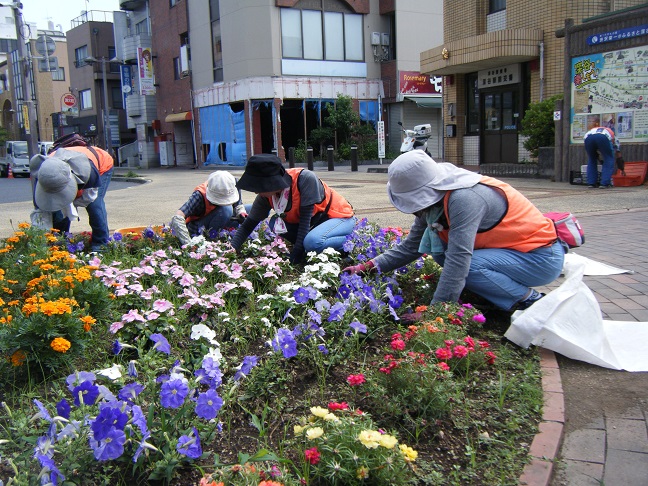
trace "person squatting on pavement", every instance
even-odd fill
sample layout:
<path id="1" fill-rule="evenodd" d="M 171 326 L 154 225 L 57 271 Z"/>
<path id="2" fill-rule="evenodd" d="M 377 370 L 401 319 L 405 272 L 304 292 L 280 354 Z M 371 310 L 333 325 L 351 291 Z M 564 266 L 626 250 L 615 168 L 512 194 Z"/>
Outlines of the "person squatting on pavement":
<path id="1" fill-rule="evenodd" d="M 70 134 L 57 139 L 49 152 L 49 156 L 36 155 L 29 161 L 33 187 L 33 197 L 35 209 L 32 213 L 32 223 L 46 229 L 54 228 L 62 232 L 69 232 L 72 219 L 80 220 L 76 207 L 86 207 L 92 232 L 90 251 L 100 251 L 102 246 L 108 243 L 110 237 L 104 198 L 112 177 L 114 166 L 114 160 L 110 154 L 98 147 L 90 146 L 79 134 Z"/>
<path id="2" fill-rule="evenodd" d="M 587 170 L 587 183 L 589 188 L 596 188 L 598 181 L 598 153 L 602 156 L 603 160 L 601 173 L 600 188 L 608 188 L 612 187 L 612 177 L 615 165 L 615 154 L 620 151 L 619 142 L 615 137 L 614 131 L 606 127 L 595 127 L 588 131 L 584 137 L 584 144 L 588 159 Z"/>
<path id="3" fill-rule="evenodd" d="M 367 262 L 342 269 L 348 273 L 360 273 L 376 267 L 383 272 L 391 271 L 412 262 L 423 254 L 431 255 L 443 268 L 431 305 L 439 302 L 457 301 L 464 288 L 484 298 L 499 308 L 505 310 L 526 308 L 544 296 L 531 287 L 549 284 L 561 274 L 566 248 L 557 238 L 553 222 L 543 216 L 541 212 L 519 192 L 504 182 L 459 168 L 449 163 L 437 163 L 419 149 L 397 157 L 389 167 L 387 190 L 391 203 L 403 213 L 416 215 L 408 237 L 396 246 Z"/>
<path id="4" fill-rule="evenodd" d="M 236 226 L 246 218 L 250 207 L 245 207 L 242 202 L 240 190 L 237 190 L 235 177 L 227 171 L 215 171 L 209 175 L 207 180 L 195 188 L 189 199 L 185 202 L 173 217 L 170 226 L 183 245 L 190 244 L 192 235 L 197 235 L 201 233 L 203 228 L 208 234 L 219 231 L 223 228 Z M 237 221 L 231 221 L 234 216 Z"/>
<path id="5" fill-rule="evenodd" d="M 269 227 L 274 233 L 283 237 L 293 244 L 289 262 L 296 264 L 302 261 L 306 253 L 313 251 L 320 252 L 329 247 L 341 251 L 347 235 L 352 234 L 356 221 L 352 206 L 338 193 L 320 180 L 314 172 L 304 169 L 285 169 L 277 156 L 270 154 L 261 154 L 250 157 L 243 174 L 237 184 L 237 188 L 257 194 L 247 217 L 241 225 L 232 239 L 232 246 L 238 252 L 246 239 L 258 224 L 269 216 L 271 208 L 277 213 L 269 220 Z"/>

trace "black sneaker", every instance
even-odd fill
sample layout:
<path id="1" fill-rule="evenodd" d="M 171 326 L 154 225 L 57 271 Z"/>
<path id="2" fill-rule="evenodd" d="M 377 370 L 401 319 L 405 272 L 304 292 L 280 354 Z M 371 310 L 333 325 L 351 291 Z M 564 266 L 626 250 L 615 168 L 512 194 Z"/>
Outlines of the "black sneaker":
<path id="1" fill-rule="evenodd" d="M 545 293 L 541 293 L 534 290 L 530 296 L 526 299 L 517 303 L 516 310 L 525 310 L 538 301 L 546 295 Z"/>
<path id="2" fill-rule="evenodd" d="M 600 184 L 599 189 L 608 189 L 612 187 L 612 185 L 601 185 Z"/>

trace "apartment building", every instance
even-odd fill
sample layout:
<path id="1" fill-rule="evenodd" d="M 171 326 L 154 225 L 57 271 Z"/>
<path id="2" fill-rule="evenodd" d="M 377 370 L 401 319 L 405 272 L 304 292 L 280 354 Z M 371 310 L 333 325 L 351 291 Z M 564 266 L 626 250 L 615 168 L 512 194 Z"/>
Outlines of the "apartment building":
<path id="1" fill-rule="evenodd" d="M 643 21 L 636 11 L 627 14 L 624 20 L 614 20 L 613 15 L 646 3 L 638 0 L 611 0 L 603 2 L 595 0 L 549 1 L 516 0 L 445 0 L 443 4 L 444 18 L 444 38 L 442 43 L 422 49 L 420 55 L 420 72 L 444 75 L 443 108 L 445 116 L 445 160 L 461 165 L 477 165 L 500 162 L 520 162 L 532 159 L 522 145 L 524 138 L 520 135 L 521 121 L 530 102 L 535 102 L 563 93 L 567 102 L 566 80 L 570 78 L 571 60 L 565 56 L 591 52 L 595 49 L 608 49 L 613 53 L 631 46 L 648 43 L 648 36 L 637 36 L 630 40 L 621 34 L 612 45 L 585 48 L 586 39 L 582 33 L 567 40 L 566 35 L 555 35 L 568 24 L 572 27 L 587 24 L 589 20 L 604 15 L 593 28 L 600 33 L 641 26 Z M 565 123 L 574 124 L 574 105 L 568 101 L 555 115 Z M 569 153 L 574 165 L 585 157 L 581 145 Z M 624 111 L 622 106 L 604 108 L 602 103 L 597 109 L 613 113 Z M 557 177 L 565 171 L 559 166 Z M 566 125 L 566 133 L 573 131 Z"/>
<path id="2" fill-rule="evenodd" d="M 285 161 L 290 147 L 296 147 L 301 140 L 308 144 L 311 131 L 322 124 L 327 102 L 332 104 L 339 95 L 350 96 L 362 120 L 373 125 L 380 121 L 385 123 L 386 143 L 396 152 L 401 142 L 399 120 L 406 126 L 429 122 L 434 129 L 430 145 L 434 154 L 440 153 L 442 122 L 440 78 L 420 75 L 418 54 L 423 46 L 441 42 L 443 20 L 440 0 L 417 1 L 409 0 L 211 0 L 207 2 L 188 2 L 188 28 L 191 53 L 191 73 L 197 154 L 200 163 L 244 165 L 251 154 L 275 152 Z M 187 0 L 171 0 L 171 4 L 181 4 Z M 402 82 L 406 76 L 410 84 Z"/>
<path id="3" fill-rule="evenodd" d="M 58 136 L 70 133 L 80 133 L 94 144 L 103 148 L 116 155 L 116 149 L 129 140 L 130 135 L 127 129 L 123 108 L 123 101 L 120 74 L 121 59 L 117 58 L 113 29 L 113 12 L 97 11 L 88 11 L 72 20 L 72 29 L 66 32 L 68 55 L 70 62 L 69 93 L 74 96 L 77 110 L 71 115 L 62 110 L 56 130 Z"/>

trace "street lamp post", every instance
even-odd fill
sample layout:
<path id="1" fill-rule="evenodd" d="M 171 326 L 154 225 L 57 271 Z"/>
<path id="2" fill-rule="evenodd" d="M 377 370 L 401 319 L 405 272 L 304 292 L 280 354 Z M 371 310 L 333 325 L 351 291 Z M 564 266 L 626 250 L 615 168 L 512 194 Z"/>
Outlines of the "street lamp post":
<path id="1" fill-rule="evenodd" d="M 89 57 L 85 59 L 85 61 L 91 63 L 101 62 L 102 66 L 103 98 L 102 120 L 104 140 L 106 151 L 112 155 L 112 138 L 108 102 L 108 96 L 107 73 L 106 64 L 112 61 L 104 57 L 99 59 L 93 57 Z"/>

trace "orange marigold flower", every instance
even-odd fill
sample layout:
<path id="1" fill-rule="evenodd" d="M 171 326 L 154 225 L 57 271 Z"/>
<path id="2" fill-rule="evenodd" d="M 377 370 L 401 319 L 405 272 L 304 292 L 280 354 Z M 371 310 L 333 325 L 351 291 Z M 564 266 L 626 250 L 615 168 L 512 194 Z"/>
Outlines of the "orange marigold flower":
<path id="1" fill-rule="evenodd" d="M 18 228 L 21 229 L 26 229 L 30 227 L 31 226 L 30 223 L 25 222 L 21 222 L 18 224 Z"/>
<path id="2" fill-rule="evenodd" d="M 261 481 L 258 486 L 284 486 L 283 483 L 278 482 L 270 480 L 263 480 L 265 481 Z"/>
<path id="3" fill-rule="evenodd" d="M 58 352 L 63 353 L 67 352 L 70 348 L 71 347 L 71 343 L 66 339 L 64 338 L 58 337 L 54 339 L 51 341 L 50 346 L 54 351 Z"/>
<path id="4" fill-rule="evenodd" d="M 96 319 L 91 316 L 84 316 L 79 319 L 84 323 L 84 330 L 86 331 L 90 331 L 92 325 L 96 323 Z"/>
<path id="5" fill-rule="evenodd" d="M 21 350 L 16 350 L 12 355 L 10 359 L 11 359 L 11 363 L 14 367 L 18 367 L 23 365 L 25 360 L 26 360 L 26 354 Z"/>
<path id="6" fill-rule="evenodd" d="M 420 305 L 415 308 L 415 312 L 423 312 L 427 310 L 428 308 L 428 306 L 424 305 Z"/>
<path id="7" fill-rule="evenodd" d="M 17 237 L 13 236 L 6 239 L 6 241 L 10 243 L 16 243 L 20 241 L 21 240 Z"/>

